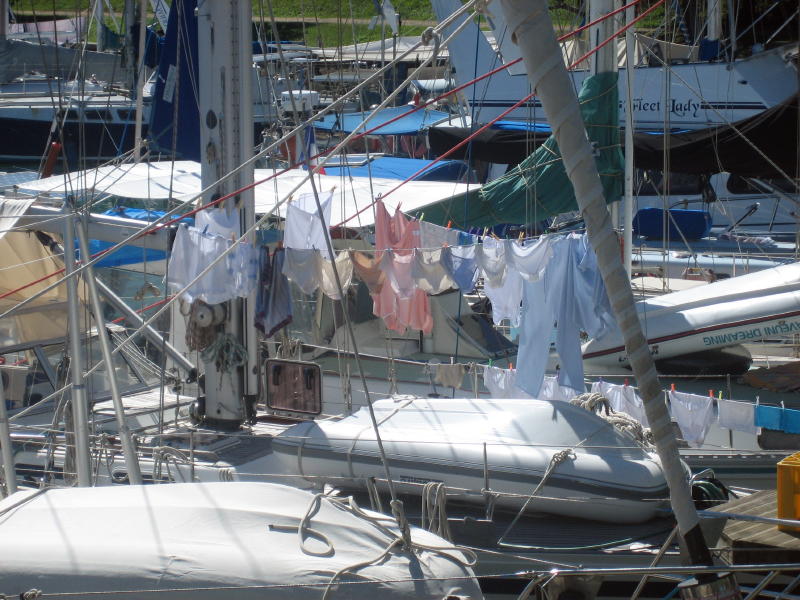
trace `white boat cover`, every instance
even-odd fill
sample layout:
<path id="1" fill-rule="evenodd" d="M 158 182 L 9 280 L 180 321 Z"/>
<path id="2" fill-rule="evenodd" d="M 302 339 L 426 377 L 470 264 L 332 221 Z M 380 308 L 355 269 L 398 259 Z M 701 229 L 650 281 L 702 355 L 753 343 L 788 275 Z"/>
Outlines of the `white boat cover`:
<path id="1" fill-rule="evenodd" d="M 509 399 L 418 398 L 408 395 L 377 401 L 373 405 L 395 484 L 409 493 L 421 493 L 423 484 L 433 481 L 444 482 L 451 497 L 470 502 L 484 502 L 484 463 L 488 469 L 491 490 L 503 494 L 496 499 L 499 506 L 518 508 L 537 486 L 556 453 L 566 449 L 574 451 L 574 456 L 559 464 L 549 476 L 543 488 L 529 504 L 530 510 L 615 522 L 639 522 L 651 518 L 669 493 L 657 458 L 595 414 L 562 401 Z M 361 487 L 367 477 L 384 478 L 376 438 L 366 407 L 339 421 L 304 422 L 288 429 L 273 440 L 273 468 L 302 475 L 315 482 Z"/>
<path id="2" fill-rule="evenodd" d="M 0 593 L 16 597 L 34 588 L 48 595 L 88 593 L 93 598 L 119 598 L 122 592 L 153 590 L 146 598 L 283 598 L 320 600 L 334 575 L 341 572 L 331 590 L 330 598 L 426 598 L 438 600 L 450 596 L 476 599 L 483 598 L 470 567 L 464 566 L 464 556 L 449 543 L 426 531 L 412 528 L 412 540 L 418 545 L 413 554 L 396 544 L 385 560 L 377 560 L 397 538 L 398 532 L 389 518 L 364 510 L 361 517 L 338 502 L 323 498 L 316 511 L 314 494 L 276 484 L 228 482 L 88 488 L 73 488 L 20 492 L 0 502 Z M 302 541 L 297 527 L 310 510 Z M 433 552 L 421 546 L 440 548 Z M 374 560 L 377 564 L 357 566 Z"/>
<path id="3" fill-rule="evenodd" d="M 649 299 L 637 304 L 639 316 L 655 359 L 664 358 L 756 341 L 765 338 L 800 332 L 800 262 L 768 269 Z M 583 356 L 595 364 L 626 365 L 627 361 L 619 331 L 614 328 L 602 337 L 591 340 L 583 346 Z"/>
<path id="4" fill-rule="evenodd" d="M 76 194 L 83 190 L 92 190 L 97 194 L 105 194 L 134 199 L 165 199 L 171 197 L 184 200 L 194 197 L 201 192 L 200 164 L 192 161 L 163 161 L 100 168 L 51 177 L 24 184 L 24 190 L 62 194 L 67 193 Z M 332 213 L 332 226 L 347 221 L 346 225 L 355 228 L 374 224 L 374 214 L 371 206 L 378 195 L 386 195 L 385 204 L 392 212 L 398 205 L 407 213 L 442 201 L 468 190 L 469 186 L 463 183 L 424 181 L 409 181 L 393 191 L 402 181 L 394 179 L 318 175 L 316 179 L 317 191 L 334 190 Z M 308 175 L 306 170 L 293 169 L 254 188 L 256 213 L 260 215 L 271 209 Z M 255 169 L 255 182 L 265 179 L 275 172 L 270 169 Z M 313 192 L 310 182 L 306 182 L 295 194 Z M 285 207 L 281 207 L 276 214 L 284 216 Z"/>

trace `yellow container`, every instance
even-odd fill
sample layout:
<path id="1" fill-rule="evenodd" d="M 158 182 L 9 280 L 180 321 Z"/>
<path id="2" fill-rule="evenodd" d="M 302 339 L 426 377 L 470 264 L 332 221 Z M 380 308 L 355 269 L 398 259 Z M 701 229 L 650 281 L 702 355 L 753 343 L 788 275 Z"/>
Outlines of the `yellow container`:
<path id="1" fill-rule="evenodd" d="M 800 520 L 800 451 L 781 460 L 777 465 L 777 518 Z M 778 529 L 789 532 L 800 532 L 800 527 L 784 525 L 778 525 Z"/>

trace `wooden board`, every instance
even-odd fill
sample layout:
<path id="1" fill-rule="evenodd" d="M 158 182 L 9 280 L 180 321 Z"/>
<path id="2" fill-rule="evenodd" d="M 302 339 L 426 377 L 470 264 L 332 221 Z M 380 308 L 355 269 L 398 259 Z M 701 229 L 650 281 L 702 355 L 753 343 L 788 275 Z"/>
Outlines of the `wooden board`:
<path id="1" fill-rule="evenodd" d="M 723 559 L 730 564 L 760 564 L 800 562 L 800 533 L 790 533 L 781 531 L 774 524 L 736 520 L 729 520 L 725 526 L 722 535 L 722 545 L 728 545 L 730 550 L 723 555 Z M 733 500 L 711 510 L 772 518 L 777 517 L 777 495 L 775 490 L 763 490 L 744 498 Z"/>

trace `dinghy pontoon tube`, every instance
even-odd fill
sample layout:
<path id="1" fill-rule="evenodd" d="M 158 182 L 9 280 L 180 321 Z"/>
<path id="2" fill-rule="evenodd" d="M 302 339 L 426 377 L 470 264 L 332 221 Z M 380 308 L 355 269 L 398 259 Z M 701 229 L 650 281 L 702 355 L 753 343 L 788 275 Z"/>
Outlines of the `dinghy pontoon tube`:
<path id="1" fill-rule="evenodd" d="M 486 462 L 491 490 L 498 493 L 497 506 L 517 510 L 538 485 L 556 453 L 570 449 L 574 454 L 554 468 L 542 488 L 528 506 L 529 510 L 613 522 L 639 522 L 651 519 L 669 493 L 658 457 L 596 415 L 565 402 L 524 399 L 432 399 L 398 396 L 373 403 L 387 457 L 398 491 L 419 494 L 426 482 L 444 482 L 450 498 L 473 503 L 484 503 L 484 466 Z M 293 426 L 273 439 L 273 452 L 268 458 L 276 472 L 297 472 L 316 484 L 328 483 L 345 488 L 364 488 L 367 478 L 383 478 L 375 436 L 365 408 L 339 421 L 306 422 Z"/>

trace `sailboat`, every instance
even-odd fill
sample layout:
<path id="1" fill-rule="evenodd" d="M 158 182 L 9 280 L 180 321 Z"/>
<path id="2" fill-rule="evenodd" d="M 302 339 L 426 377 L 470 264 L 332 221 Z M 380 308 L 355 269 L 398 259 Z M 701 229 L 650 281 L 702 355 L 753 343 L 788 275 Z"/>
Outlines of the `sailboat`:
<path id="1" fill-rule="evenodd" d="M 679 58 L 665 65 L 663 52 L 652 50 L 653 44 L 645 44 L 641 54 L 650 57 L 656 66 L 636 66 L 633 81 L 632 106 L 636 131 L 695 130 L 726 124 L 750 117 L 788 100 L 798 92 L 797 74 L 791 58 L 797 54 L 797 46 L 780 47 L 730 62 L 693 62 Z M 474 23 L 467 24 L 450 43 L 450 55 L 457 83 L 462 84 L 503 64 L 507 65 L 520 57 L 499 7 L 499 2 L 495 0 L 486 6 L 499 50 L 494 51 L 483 34 Z M 467 88 L 465 95 L 473 120 L 479 123 L 488 122 L 530 94 L 530 85 L 521 64 L 515 65 Z M 503 118 L 546 124 L 546 118 L 539 99 L 533 98 Z M 430 0 L 439 20 L 449 15 L 461 4 L 459 0 Z M 569 72 L 575 90 L 580 88 L 589 71 L 582 69 Z M 626 87 L 626 69 L 621 67 L 619 82 L 621 91 Z M 624 126 L 625 99 L 621 99 L 620 124 Z"/>

